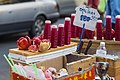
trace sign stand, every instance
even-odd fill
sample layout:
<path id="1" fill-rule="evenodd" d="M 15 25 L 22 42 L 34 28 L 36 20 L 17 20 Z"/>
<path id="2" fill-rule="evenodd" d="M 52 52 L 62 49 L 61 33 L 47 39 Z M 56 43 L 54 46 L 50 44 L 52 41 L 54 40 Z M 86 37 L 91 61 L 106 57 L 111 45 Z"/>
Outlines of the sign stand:
<path id="1" fill-rule="evenodd" d="M 73 25 L 74 23 L 74 25 L 82 28 L 82 32 L 80 36 L 80 42 L 78 43 L 77 50 L 78 54 L 79 52 L 81 47 L 82 41 L 82 37 L 84 33 L 84 28 L 89 30 L 94 31 L 96 26 L 97 21 L 100 16 L 97 10 L 93 8 L 90 8 L 86 6 L 81 6 L 83 7 L 80 6 L 75 9 L 76 11 L 76 15 L 74 21 Z"/>
<path id="2" fill-rule="evenodd" d="M 77 51 L 81 50 L 80 49 L 81 41 L 82 41 L 82 37 L 84 33 L 84 31 L 85 23 L 84 23 L 82 28 L 82 32 L 79 38 L 80 38 L 80 40 L 77 47 Z"/>

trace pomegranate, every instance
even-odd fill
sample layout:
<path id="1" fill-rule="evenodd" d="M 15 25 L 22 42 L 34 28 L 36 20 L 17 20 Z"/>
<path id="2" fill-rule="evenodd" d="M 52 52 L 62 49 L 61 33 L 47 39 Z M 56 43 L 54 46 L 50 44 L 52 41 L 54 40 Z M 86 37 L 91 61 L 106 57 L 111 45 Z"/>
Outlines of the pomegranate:
<path id="1" fill-rule="evenodd" d="M 39 51 L 44 51 L 48 50 L 51 46 L 50 40 L 48 39 L 43 39 L 40 43 L 39 47 L 38 48 Z"/>
<path id="2" fill-rule="evenodd" d="M 26 36 L 24 37 L 20 37 L 17 41 L 17 47 L 21 50 L 27 50 L 30 45 L 31 45 L 31 41 L 30 37 Z"/>
<path id="3" fill-rule="evenodd" d="M 31 45 L 28 47 L 28 51 L 34 52 L 38 50 L 37 45 Z"/>

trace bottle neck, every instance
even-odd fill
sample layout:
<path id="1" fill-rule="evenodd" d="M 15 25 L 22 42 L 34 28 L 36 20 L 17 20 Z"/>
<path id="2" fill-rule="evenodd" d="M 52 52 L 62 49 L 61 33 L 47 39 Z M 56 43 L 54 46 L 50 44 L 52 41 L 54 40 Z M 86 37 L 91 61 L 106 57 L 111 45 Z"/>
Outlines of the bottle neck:
<path id="1" fill-rule="evenodd" d="M 105 46 L 101 46 L 98 48 L 105 50 L 106 50 L 106 47 Z"/>

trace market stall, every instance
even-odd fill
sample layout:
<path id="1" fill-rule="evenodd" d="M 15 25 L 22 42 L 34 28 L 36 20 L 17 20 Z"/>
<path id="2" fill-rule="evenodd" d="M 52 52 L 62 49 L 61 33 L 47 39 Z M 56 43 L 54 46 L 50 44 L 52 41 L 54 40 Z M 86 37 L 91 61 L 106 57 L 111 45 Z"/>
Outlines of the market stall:
<path id="1" fill-rule="evenodd" d="M 9 56 L 8 54 L 9 59 L 4 55 L 5 59 L 7 60 L 11 67 L 10 70 L 10 76 L 11 80 L 18 80 L 16 79 L 23 80 L 31 80 L 29 79 L 36 80 L 66 80 L 93 80 L 95 79 L 100 80 L 104 80 L 108 79 L 113 80 L 119 80 L 119 75 L 120 63 L 119 65 L 120 58 L 119 54 L 120 46 L 119 39 L 120 37 L 114 37 L 109 35 L 113 33 L 110 27 L 111 26 L 106 27 L 106 32 L 105 30 L 106 35 L 102 36 L 102 28 L 101 21 L 96 21 L 99 17 L 97 10 L 84 6 L 82 7 L 77 7 L 76 10 L 76 14 L 71 14 L 71 19 L 68 17 L 65 18 L 64 24 L 55 25 L 51 25 L 51 21 L 47 20 L 46 19 L 45 24 L 44 33 L 31 39 L 30 38 L 29 36 L 21 37 L 17 40 L 17 47 L 19 48 L 9 49 Z M 108 22 L 110 19 L 110 17 L 107 17 Z M 95 31 L 96 27 L 97 25 L 97 32 Z M 97 40 L 93 37 L 96 36 Z M 115 34 L 118 35 L 118 33 Z"/>
<path id="2" fill-rule="evenodd" d="M 120 16 L 118 16 L 120 15 L 116 16 L 116 22 L 115 26 L 116 24 L 115 28 L 117 29 L 113 30 L 112 28 L 111 21 L 111 16 L 106 16 L 106 28 L 103 29 L 103 25 L 102 27 L 103 24 L 101 20 L 98 20 L 96 26 L 96 30 L 92 31 L 85 29 L 84 32 L 83 37 L 82 35 L 83 40 L 82 38 L 82 43 L 80 44 L 81 46 L 81 51 L 82 53 L 86 52 L 86 49 L 85 48 L 89 45 L 87 44 L 91 41 L 90 49 L 87 52 L 87 54 L 91 55 L 95 55 L 96 57 L 96 62 L 108 62 L 109 64 L 108 74 L 113 77 L 116 79 L 114 80 L 119 80 L 119 74 L 118 76 L 119 72 L 120 64 L 119 65 L 120 61 L 119 63 L 120 59 L 120 34 L 119 32 L 120 26 L 119 22 L 120 24 Z M 77 29 L 78 32 L 74 33 L 75 35 L 71 39 L 72 43 L 73 42 L 79 43 L 81 40 L 79 39 L 79 35 L 83 34 L 82 33 L 82 28 L 78 28 L 77 26 L 78 31 Z M 104 42 L 104 45 L 103 50 L 102 48 L 100 54 L 97 54 L 98 47 L 99 49 L 100 47 L 100 43 L 103 42 Z M 105 52 L 102 52 L 103 51 Z M 104 53 L 106 54 L 103 54 Z"/>

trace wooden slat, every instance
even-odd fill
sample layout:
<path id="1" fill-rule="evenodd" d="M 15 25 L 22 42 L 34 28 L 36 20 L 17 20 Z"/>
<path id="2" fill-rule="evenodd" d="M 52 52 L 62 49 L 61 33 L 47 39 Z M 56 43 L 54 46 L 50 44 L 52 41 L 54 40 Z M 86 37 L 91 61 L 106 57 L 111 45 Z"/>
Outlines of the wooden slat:
<path id="1" fill-rule="evenodd" d="M 82 60 L 74 61 L 72 63 L 67 63 L 67 69 L 68 69 L 68 72 L 69 74 L 75 73 L 75 72 L 78 72 L 78 69 L 79 67 L 82 68 L 82 70 L 84 70 L 89 67 L 91 65 L 96 62 L 96 57 L 90 56 L 88 58 L 85 58 L 85 59 L 81 59 Z M 86 56 L 86 55 L 79 55 L 81 58 L 82 56 Z M 88 55 L 87 55 L 88 56 Z"/>
<path id="2" fill-rule="evenodd" d="M 115 80 L 120 80 L 120 75 L 116 76 L 115 75 Z"/>
<path id="3" fill-rule="evenodd" d="M 120 59 L 116 60 L 114 60 L 106 58 L 101 57 L 97 57 L 96 60 L 99 62 L 108 62 L 109 64 L 108 74 L 113 77 L 119 76 L 120 77 L 119 73 L 120 75 Z M 116 80 L 118 80 L 117 78 Z"/>
<path id="4" fill-rule="evenodd" d="M 108 71 L 109 75 L 115 77 L 115 76 L 119 76 L 120 74 L 120 67 L 116 68 L 115 68 L 111 66 L 110 66 Z"/>
<path id="5" fill-rule="evenodd" d="M 94 40 L 92 39 L 93 44 L 92 44 L 91 48 L 95 48 L 96 49 L 99 45 L 101 41 L 105 42 L 107 50 L 120 50 L 120 41 L 106 40 Z M 86 47 L 89 41 L 88 39 L 83 39 L 84 44 L 83 47 L 83 48 L 87 48 Z M 79 40 L 78 38 L 71 38 L 72 43 L 73 42 L 77 42 L 78 44 Z"/>
<path id="6" fill-rule="evenodd" d="M 17 48 L 13 49 L 9 49 L 9 52 L 12 53 L 19 54 L 25 56 L 33 56 L 34 55 L 47 53 L 55 51 L 60 50 L 67 48 L 72 47 L 77 45 L 78 44 L 73 42 L 69 45 L 65 45 L 61 47 L 54 48 L 50 48 L 50 50 L 45 51 L 41 52 L 35 51 L 37 52 L 31 52 L 27 50 L 20 50 Z"/>

